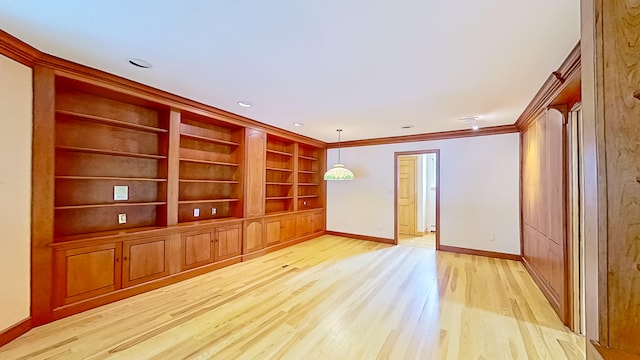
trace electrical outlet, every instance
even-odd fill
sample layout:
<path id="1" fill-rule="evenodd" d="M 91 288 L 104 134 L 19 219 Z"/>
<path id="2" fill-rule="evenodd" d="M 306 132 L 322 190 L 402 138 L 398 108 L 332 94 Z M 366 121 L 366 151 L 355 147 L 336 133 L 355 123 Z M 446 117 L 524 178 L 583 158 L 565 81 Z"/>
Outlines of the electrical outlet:
<path id="1" fill-rule="evenodd" d="M 199 217 L 200 213 L 200 209 L 199 208 L 195 208 L 193 212 L 193 216 L 195 217 Z"/>
<path id="2" fill-rule="evenodd" d="M 307 201 L 305 201 L 307 200 L 303 201 L 303 206 L 307 206 Z"/>
<path id="3" fill-rule="evenodd" d="M 125 224 L 127 221 L 126 213 L 121 213 L 123 214 L 118 214 L 118 224 Z"/>
<path id="4" fill-rule="evenodd" d="M 214 215 L 218 214 L 217 213 L 217 209 L 216 208 L 212 208 L 211 210 L 211 214 Z"/>
<path id="5" fill-rule="evenodd" d="M 495 241 L 495 234 L 492 234 L 489 239 L 491 241 Z"/>

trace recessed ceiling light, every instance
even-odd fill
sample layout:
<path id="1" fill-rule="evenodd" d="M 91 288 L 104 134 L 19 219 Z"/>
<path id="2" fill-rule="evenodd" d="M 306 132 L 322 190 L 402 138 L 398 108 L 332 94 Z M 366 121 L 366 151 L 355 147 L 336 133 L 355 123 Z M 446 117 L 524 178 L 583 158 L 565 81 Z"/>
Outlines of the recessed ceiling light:
<path id="1" fill-rule="evenodd" d="M 479 126 L 478 125 L 474 123 L 472 126 L 472 130 L 474 130 L 474 131 L 479 129 Z"/>
<path id="2" fill-rule="evenodd" d="M 410 129 L 414 127 L 414 125 L 406 125 L 401 127 L 403 129 Z"/>
<path id="3" fill-rule="evenodd" d="M 304 124 L 297 122 L 296 121 L 293 125 L 297 127 L 300 127 L 304 125 Z"/>
<path id="4" fill-rule="evenodd" d="M 148 62 L 144 60 L 136 58 L 127 58 L 128 62 L 132 65 L 140 68 L 144 68 L 147 69 L 152 68 L 152 65 Z"/>
<path id="5" fill-rule="evenodd" d="M 247 108 L 252 106 L 252 103 L 251 102 L 242 100 L 237 102 L 238 104 L 239 105 L 243 107 L 247 107 Z"/>

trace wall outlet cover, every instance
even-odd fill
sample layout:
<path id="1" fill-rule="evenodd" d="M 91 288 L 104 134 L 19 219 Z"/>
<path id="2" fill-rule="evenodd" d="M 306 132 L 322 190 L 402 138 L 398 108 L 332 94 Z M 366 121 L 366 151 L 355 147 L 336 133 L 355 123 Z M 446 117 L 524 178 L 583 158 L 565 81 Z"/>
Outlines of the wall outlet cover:
<path id="1" fill-rule="evenodd" d="M 200 213 L 200 209 L 199 208 L 195 208 L 193 212 L 193 216 L 195 217 L 199 217 Z"/>
<path id="2" fill-rule="evenodd" d="M 128 200 L 128 186 L 121 186 L 117 185 L 115 186 L 114 187 L 114 201 L 124 201 Z"/>
<path id="3" fill-rule="evenodd" d="M 121 224 L 125 224 L 127 222 L 127 218 L 126 213 L 121 213 L 123 214 L 118 214 L 118 223 Z"/>
<path id="4" fill-rule="evenodd" d="M 212 215 L 216 215 L 217 213 L 217 208 L 212 208 L 211 213 Z"/>

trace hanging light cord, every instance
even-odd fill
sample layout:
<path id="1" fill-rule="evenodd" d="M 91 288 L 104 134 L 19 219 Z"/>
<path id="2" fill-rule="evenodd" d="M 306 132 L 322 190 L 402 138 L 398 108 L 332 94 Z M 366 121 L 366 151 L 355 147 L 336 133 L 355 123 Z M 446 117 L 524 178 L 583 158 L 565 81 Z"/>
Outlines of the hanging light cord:
<path id="1" fill-rule="evenodd" d="M 338 146 L 338 164 L 341 164 L 340 154 L 341 142 L 341 133 L 342 129 L 337 129 L 339 137 Z"/>

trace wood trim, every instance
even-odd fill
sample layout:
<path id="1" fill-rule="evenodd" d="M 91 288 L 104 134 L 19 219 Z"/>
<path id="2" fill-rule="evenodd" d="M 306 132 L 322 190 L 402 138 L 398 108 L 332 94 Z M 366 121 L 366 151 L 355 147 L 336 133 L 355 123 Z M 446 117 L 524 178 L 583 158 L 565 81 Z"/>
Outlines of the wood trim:
<path id="1" fill-rule="evenodd" d="M 640 360 L 640 355 L 629 353 L 614 349 L 607 348 L 602 346 L 593 340 L 587 342 L 587 352 L 588 356 L 587 358 L 591 359 L 614 360 Z"/>
<path id="2" fill-rule="evenodd" d="M 155 88 L 115 75 L 44 53 L 0 29 L 0 53 L 14 60 L 31 67 L 39 65 L 55 69 L 56 74 L 120 92 L 162 104 L 169 107 L 220 120 L 243 127 L 252 127 L 276 135 L 322 148 L 326 148 L 326 143 L 318 140 L 295 133 L 220 109 Z"/>
<path id="3" fill-rule="evenodd" d="M 51 268 L 53 254 L 49 244 L 53 238 L 54 232 L 54 179 L 55 147 L 54 143 L 55 115 L 54 73 L 52 69 L 36 65 L 33 74 L 33 125 L 32 160 L 32 182 L 31 231 L 31 314 L 33 326 L 37 326 L 49 322 L 51 318 L 51 303 L 53 291 Z"/>
<path id="4" fill-rule="evenodd" d="M 394 153 L 394 240 L 393 244 L 398 244 L 398 233 L 399 229 L 398 220 L 398 204 L 397 202 L 399 181 L 399 157 L 404 156 L 432 154 L 435 154 L 436 160 L 436 214 L 435 249 L 440 250 L 440 190 L 441 186 L 440 177 L 440 149 L 432 149 L 430 150 L 421 150 L 398 152 Z"/>
<path id="5" fill-rule="evenodd" d="M 364 240 L 369 241 L 382 243 L 394 245 L 396 243 L 394 239 L 383 238 L 364 235 L 355 234 L 339 232 L 335 231 L 326 231 L 327 235 L 337 236 L 360 240 Z"/>
<path id="6" fill-rule="evenodd" d="M 32 328 L 32 322 L 30 317 L 21 321 L 0 332 L 0 347 L 1 347 L 17 338 L 26 333 Z"/>
<path id="7" fill-rule="evenodd" d="M 500 125 L 502 126 L 485 127 L 475 131 L 470 129 L 439 132 L 390 137 L 356 140 L 340 142 L 340 147 L 354 147 L 379 145 L 414 142 L 427 141 L 442 140 L 460 138 L 506 134 L 519 132 L 519 129 L 514 125 Z M 338 142 L 326 143 L 327 149 L 338 148 Z"/>
<path id="8" fill-rule="evenodd" d="M 26 66 L 33 67 L 35 61 L 41 54 L 41 52 L 29 45 L 23 42 L 4 31 L 0 30 L 0 54 L 4 55 Z"/>
<path id="9" fill-rule="evenodd" d="M 456 247 L 453 246 L 441 245 L 439 251 L 443 251 L 470 255 L 481 256 L 493 258 L 503 259 L 517 261 L 523 261 L 523 257 L 519 255 L 496 252 L 481 250 L 472 249 Z"/>
<path id="10" fill-rule="evenodd" d="M 529 127 L 535 118 L 555 99 L 568 84 L 567 80 L 577 75 L 579 78 L 581 63 L 581 51 L 580 42 L 579 42 L 573 49 L 557 70 L 551 73 L 538 91 L 534 97 L 514 124 L 517 129 L 521 131 Z"/>

